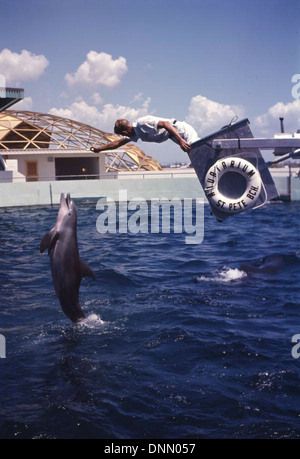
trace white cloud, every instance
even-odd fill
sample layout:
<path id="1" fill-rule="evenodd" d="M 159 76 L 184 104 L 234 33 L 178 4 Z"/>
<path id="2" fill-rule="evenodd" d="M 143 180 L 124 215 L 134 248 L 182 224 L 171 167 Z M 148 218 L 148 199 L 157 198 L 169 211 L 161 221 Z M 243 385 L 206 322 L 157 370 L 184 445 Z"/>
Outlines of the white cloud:
<path id="1" fill-rule="evenodd" d="M 8 49 L 3 49 L 0 53 L 0 74 L 4 75 L 7 81 L 7 84 L 18 84 L 22 81 L 31 80 L 35 80 L 41 76 L 49 64 L 49 62 L 44 55 L 36 55 L 26 50 L 22 50 L 20 54 L 12 52 Z"/>
<path id="2" fill-rule="evenodd" d="M 131 102 L 132 103 L 139 103 L 143 105 L 141 106 L 147 110 L 151 102 L 151 98 L 149 97 L 145 99 L 143 93 L 139 92 L 141 93 L 136 94 Z"/>
<path id="3" fill-rule="evenodd" d="M 223 104 L 210 100 L 203 96 L 197 95 L 191 99 L 188 114 L 185 120 L 195 128 L 201 138 L 202 137 L 222 128 L 225 125 L 230 123 L 234 116 L 243 117 L 244 115 L 244 111 L 243 107 Z"/>
<path id="4" fill-rule="evenodd" d="M 92 85 L 96 86 L 101 85 L 112 88 L 118 85 L 122 76 L 126 73 L 128 69 L 126 63 L 126 59 L 123 57 L 113 60 L 111 55 L 103 52 L 99 53 L 91 50 L 87 55 L 86 59 L 78 68 L 74 74 L 69 73 L 65 75 L 65 79 L 68 85 L 72 86 L 76 84 L 87 85 Z"/>
<path id="5" fill-rule="evenodd" d="M 273 137 L 274 133 L 280 132 L 280 125 L 279 118 L 283 116 L 284 120 L 285 130 L 288 132 L 294 132 L 300 129 L 300 99 L 295 99 L 294 101 L 286 104 L 279 102 L 274 105 L 268 109 L 266 113 L 256 117 L 253 123 L 254 127 L 257 131 L 257 135 L 268 136 L 272 135 Z"/>
<path id="6" fill-rule="evenodd" d="M 31 97 L 26 97 L 19 102 L 12 106 L 13 111 L 14 109 L 27 111 L 31 111 L 32 109 L 33 102 Z"/>
<path id="7" fill-rule="evenodd" d="M 148 110 L 149 106 L 151 102 L 151 98 L 149 97 L 146 99 L 145 99 L 142 105 L 145 110 Z"/>
<path id="8" fill-rule="evenodd" d="M 136 94 L 132 100 L 132 103 L 138 102 L 142 102 L 144 100 L 143 93 L 141 92 L 137 94 Z"/>
<path id="9" fill-rule="evenodd" d="M 73 116 L 72 110 L 70 108 L 62 109 L 64 108 L 56 109 L 58 108 L 53 108 L 49 110 L 49 114 L 50 114 L 61 117 L 66 118 L 72 119 L 76 120 L 75 119 Z M 77 121 L 79 121 L 78 119 Z"/>
<path id="10" fill-rule="evenodd" d="M 90 98 L 91 102 L 96 105 L 99 105 L 103 103 L 103 100 L 101 96 L 98 92 L 94 92 Z"/>
<path id="11" fill-rule="evenodd" d="M 66 108 L 62 109 L 52 108 L 48 113 L 58 116 L 69 118 L 95 127 L 106 132 L 113 132 L 115 121 L 121 117 L 133 122 L 140 117 L 148 114 L 148 106 L 150 101 L 146 100 L 143 105 L 143 106 L 137 109 L 120 105 L 115 106 L 111 104 L 105 104 L 100 112 L 97 107 L 88 104 L 84 101 L 76 101 Z M 145 107 L 145 102 L 147 103 Z"/>

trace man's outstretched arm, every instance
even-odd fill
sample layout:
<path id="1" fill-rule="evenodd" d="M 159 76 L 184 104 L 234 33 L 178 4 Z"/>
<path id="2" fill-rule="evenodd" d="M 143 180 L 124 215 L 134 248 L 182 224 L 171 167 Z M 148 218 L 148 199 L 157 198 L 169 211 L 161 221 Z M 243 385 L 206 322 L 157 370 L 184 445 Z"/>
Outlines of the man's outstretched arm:
<path id="1" fill-rule="evenodd" d="M 191 147 L 189 143 L 188 143 L 181 137 L 176 129 L 170 122 L 166 121 L 159 121 L 157 125 L 157 126 L 159 129 L 163 128 L 167 130 L 170 134 L 176 138 L 182 150 L 186 152 L 190 151 Z"/>
<path id="2" fill-rule="evenodd" d="M 92 150 L 93 152 L 97 153 L 103 151 L 109 150 L 113 150 L 118 148 L 130 142 L 130 139 L 126 138 L 123 137 L 123 138 L 118 139 L 107 144 L 99 146 L 96 145 L 98 144 L 93 145 Z"/>

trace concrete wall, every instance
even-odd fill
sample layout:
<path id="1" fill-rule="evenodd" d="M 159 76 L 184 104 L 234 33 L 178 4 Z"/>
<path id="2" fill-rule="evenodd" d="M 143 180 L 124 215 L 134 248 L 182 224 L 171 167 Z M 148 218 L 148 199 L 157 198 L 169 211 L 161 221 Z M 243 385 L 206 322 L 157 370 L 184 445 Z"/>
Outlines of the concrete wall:
<path id="1" fill-rule="evenodd" d="M 271 168 L 271 173 L 277 189 L 280 196 L 284 196 L 289 197 L 290 194 L 291 201 L 300 201 L 300 178 L 298 177 L 299 167 L 293 167 L 290 171 L 288 166 L 285 167 L 277 168 Z"/>
<path id="2" fill-rule="evenodd" d="M 2 171 L 1 169 L 0 174 L 0 182 L 6 182 L 11 183 L 13 179 L 13 172 L 12 170 L 8 170 Z"/>
<path id="3" fill-rule="evenodd" d="M 204 198 L 204 194 L 200 183 L 193 170 L 175 170 L 167 172 L 163 171 L 158 173 L 148 172 L 125 172 L 117 174 L 111 173 L 105 174 L 105 179 L 97 180 L 50 181 L 32 182 L 0 183 L 0 207 L 24 206 L 33 205 L 51 205 L 51 200 L 55 204 L 59 203 L 61 192 L 70 193 L 73 198 L 94 198 L 107 197 L 116 201 L 126 199 L 140 198 L 149 200 L 152 198 L 165 198 L 169 199 L 178 198 L 182 199 L 187 198 Z M 273 176 L 277 189 L 284 194 L 287 190 L 287 177 L 278 173 Z M 293 175 L 292 180 L 292 200 L 300 200 L 300 179 Z"/>
<path id="4" fill-rule="evenodd" d="M 291 182 L 291 190 L 292 188 L 291 199 L 293 201 L 300 201 L 300 177 L 292 177 Z"/>
<path id="5" fill-rule="evenodd" d="M 280 196 L 287 196 L 289 193 L 289 177 L 285 176 L 281 176 L 280 175 L 276 176 L 273 176 L 273 179 L 277 190 Z"/>
<path id="6" fill-rule="evenodd" d="M 197 178 L 167 178 L 136 179 L 124 178 L 115 179 L 97 180 L 60 181 L 50 182 L 46 181 L 40 182 L 8 183 L 0 183 L 0 207 L 24 206 L 29 205 L 51 205 L 51 192 L 54 205 L 59 203 L 61 192 L 70 193 L 72 198 L 93 198 L 108 197 L 116 201 L 126 199 L 130 200 L 134 198 L 138 198 L 150 200 L 152 198 L 168 198 L 166 199 L 178 198 L 182 199 L 204 197 L 203 191 Z"/>

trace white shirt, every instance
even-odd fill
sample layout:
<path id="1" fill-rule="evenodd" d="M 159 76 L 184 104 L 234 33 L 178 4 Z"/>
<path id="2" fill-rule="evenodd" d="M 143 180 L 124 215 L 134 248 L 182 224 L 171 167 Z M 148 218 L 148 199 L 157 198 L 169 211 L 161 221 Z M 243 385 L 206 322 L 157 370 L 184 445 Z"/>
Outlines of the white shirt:
<path id="1" fill-rule="evenodd" d="M 133 122 L 133 127 L 135 132 L 135 136 L 130 138 L 130 141 L 136 142 L 140 139 L 146 142 L 153 142 L 160 143 L 166 141 L 170 137 L 168 132 L 165 128 L 158 129 L 157 125 L 159 121 L 167 121 L 172 124 L 175 119 L 158 118 L 158 117 L 148 115 L 140 118 L 134 124 Z"/>

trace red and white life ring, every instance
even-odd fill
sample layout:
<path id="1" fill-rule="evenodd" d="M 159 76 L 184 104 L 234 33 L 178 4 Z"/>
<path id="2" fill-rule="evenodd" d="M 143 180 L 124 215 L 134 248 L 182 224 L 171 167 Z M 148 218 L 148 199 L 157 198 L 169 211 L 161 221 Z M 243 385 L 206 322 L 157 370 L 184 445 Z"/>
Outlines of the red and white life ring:
<path id="1" fill-rule="evenodd" d="M 212 206 L 224 212 L 231 214 L 236 214 L 247 210 L 254 206 L 261 192 L 262 182 L 259 171 L 248 161 L 242 158 L 234 157 L 227 157 L 219 160 L 208 170 L 205 179 L 205 189 L 206 196 Z M 246 188 L 238 198 L 232 198 L 221 193 L 218 186 L 221 178 L 224 174 L 229 174 L 233 172 L 240 174 L 246 179 Z M 230 180 L 230 175 L 228 175 L 227 181 Z"/>

